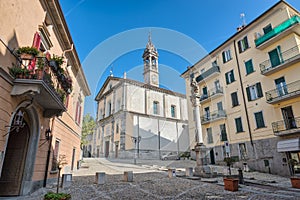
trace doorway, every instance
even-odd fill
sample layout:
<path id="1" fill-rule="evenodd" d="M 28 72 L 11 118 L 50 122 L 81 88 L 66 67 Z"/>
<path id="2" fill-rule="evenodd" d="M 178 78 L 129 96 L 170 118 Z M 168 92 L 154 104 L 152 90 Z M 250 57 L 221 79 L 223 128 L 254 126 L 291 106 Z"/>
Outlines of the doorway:
<path id="1" fill-rule="evenodd" d="M 105 157 L 107 158 L 109 155 L 109 141 L 105 141 Z"/>
<path id="2" fill-rule="evenodd" d="M 279 96 L 283 96 L 287 94 L 288 94 L 288 90 L 285 79 L 284 77 L 279 77 L 281 78 L 275 79 L 275 83 L 277 90 L 278 97 Z"/>
<path id="3" fill-rule="evenodd" d="M 292 129 L 293 128 L 297 128 L 296 125 L 295 119 L 293 113 L 292 106 L 288 106 L 288 107 L 281 108 L 283 118 L 286 130 Z"/>
<path id="4" fill-rule="evenodd" d="M 215 164 L 214 150 L 215 149 L 211 149 L 210 152 L 210 156 L 211 164 Z"/>
<path id="5" fill-rule="evenodd" d="M 29 141 L 30 134 L 30 130 L 28 125 L 26 121 L 24 126 L 18 129 L 11 128 L 13 129 L 9 134 L 9 136 L 5 154 L 2 170 L 2 173 L 0 179 L 0 196 L 15 196 L 20 195 L 25 165 L 26 157 Z"/>

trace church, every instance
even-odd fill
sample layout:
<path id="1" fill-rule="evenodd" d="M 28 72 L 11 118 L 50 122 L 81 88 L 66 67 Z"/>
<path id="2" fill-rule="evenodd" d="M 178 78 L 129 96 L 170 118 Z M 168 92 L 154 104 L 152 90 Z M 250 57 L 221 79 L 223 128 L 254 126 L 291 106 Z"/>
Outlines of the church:
<path id="1" fill-rule="evenodd" d="M 122 78 L 110 76 L 107 78 L 96 97 L 97 105 L 96 130 L 93 136 L 90 146 L 91 156 L 96 157 L 123 158 L 129 158 L 138 157 L 144 159 L 152 159 L 150 158 L 160 159 L 163 155 L 171 153 L 177 155 L 190 149 L 189 144 L 187 101 L 185 95 L 159 87 L 159 75 L 158 52 L 151 40 L 150 35 L 148 41 L 142 56 L 144 64 L 144 83 L 126 78 L 126 73 Z"/>

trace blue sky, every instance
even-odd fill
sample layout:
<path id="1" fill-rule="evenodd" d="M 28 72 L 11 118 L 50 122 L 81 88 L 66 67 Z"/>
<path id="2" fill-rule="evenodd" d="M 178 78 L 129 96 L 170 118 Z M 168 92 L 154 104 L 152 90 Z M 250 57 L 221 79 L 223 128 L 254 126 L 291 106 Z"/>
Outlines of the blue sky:
<path id="1" fill-rule="evenodd" d="M 241 13 L 245 13 L 245 22 L 249 23 L 277 2 L 279 0 L 229 0 L 225 1 L 217 0 L 154 0 L 150 1 L 140 0 L 61 0 L 60 2 L 70 31 L 92 93 L 86 100 L 85 113 L 91 113 L 94 117 L 96 112 L 95 96 L 112 69 L 114 76 L 122 77 L 124 72 L 128 73 L 127 77 L 143 82 L 142 69 L 142 54 L 148 40 L 148 34 L 151 32 L 153 42 L 159 51 L 160 81 L 161 86 L 178 92 L 185 93 L 184 81 L 178 76 L 186 70 L 187 66 L 192 65 L 207 53 L 211 51 L 236 32 L 236 28 L 242 24 Z M 300 6 L 300 0 L 288 0 L 287 2 L 299 10 Z"/>

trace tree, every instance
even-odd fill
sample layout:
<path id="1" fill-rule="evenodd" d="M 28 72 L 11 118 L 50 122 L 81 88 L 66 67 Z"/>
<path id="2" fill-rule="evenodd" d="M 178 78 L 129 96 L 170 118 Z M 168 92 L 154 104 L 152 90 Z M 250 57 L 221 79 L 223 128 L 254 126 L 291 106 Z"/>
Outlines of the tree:
<path id="1" fill-rule="evenodd" d="M 81 148 L 84 144 L 85 145 L 88 143 L 87 138 L 87 136 L 93 134 L 94 131 L 96 126 L 96 123 L 93 117 L 89 114 L 89 113 L 85 115 L 83 119 L 82 131 L 81 142 Z"/>

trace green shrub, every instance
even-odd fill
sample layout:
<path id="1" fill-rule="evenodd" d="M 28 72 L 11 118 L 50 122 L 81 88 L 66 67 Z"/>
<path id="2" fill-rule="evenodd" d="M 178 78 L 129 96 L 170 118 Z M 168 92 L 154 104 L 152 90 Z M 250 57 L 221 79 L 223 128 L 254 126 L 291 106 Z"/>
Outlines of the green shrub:
<path id="1" fill-rule="evenodd" d="M 48 192 L 48 193 L 44 195 L 44 200 L 69 200 L 71 199 L 71 195 L 70 194 L 62 193 L 58 193 Z"/>
<path id="2" fill-rule="evenodd" d="M 17 50 L 17 54 L 19 54 L 19 55 L 24 53 L 34 55 L 32 56 L 37 56 L 39 53 L 38 49 L 37 49 L 34 47 L 21 47 Z"/>

